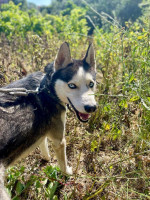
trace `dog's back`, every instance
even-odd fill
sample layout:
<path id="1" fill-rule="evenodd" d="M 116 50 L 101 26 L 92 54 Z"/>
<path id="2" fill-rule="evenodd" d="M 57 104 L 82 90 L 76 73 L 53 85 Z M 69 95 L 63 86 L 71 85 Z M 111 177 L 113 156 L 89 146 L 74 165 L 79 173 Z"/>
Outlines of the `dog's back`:
<path id="1" fill-rule="evenodd" d="M 10 84 L 3 88 L 25 88 L 29 90 L 36 90 L 36 88 L 40 86 L 40 83 L 44 76 L 45 75 L 41 72 L 37 72 L 33 73 L 29 75 L 28 76 L 14 82 Z"/>

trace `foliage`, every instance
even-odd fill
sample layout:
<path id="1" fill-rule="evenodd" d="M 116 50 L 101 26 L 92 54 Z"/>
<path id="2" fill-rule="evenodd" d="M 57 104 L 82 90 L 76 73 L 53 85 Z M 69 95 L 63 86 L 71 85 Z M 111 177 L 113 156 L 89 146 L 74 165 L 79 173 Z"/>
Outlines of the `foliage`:
<path id="1" fill-rule="evenodd" d="M 27 0 L 13 0 L 13 2 L 16 6 L 17 5 L 19 4 L 22 10 L 25 10 L 23 11 L 27 10 Z"/>
<path id="2" fill-rule="evenodd" d="M 50 35 L 55 34 L 62 32 L 66 32 L 66 33 L 71 34 L 80 32 L 82 34 L 87 34 L 88 29 L 86 25 L 86 20 L 82 18 L 85 14 L 85 13 L 84 9 L 81 9 L 77 7 L 71 11 L 70 16 L 64 16 L 60 15 L 60 16 L 49 15 L 47 14 L 44 18 L 40 13 L 36 13 L 35 10 L 30 10 L 27 12 L 25 12 L 19 9 L 19 5 L 15 5 L 11 2 L 7 4 L 2 5 L 2 9 L 0 13 L 1 17 L 0 18 L 0 33 L 5 33 L 6 36 L 10 36 L 11 37 L 15 35 L 16 36 L 26 36 L 28 32 L 33 32 L 39 35 L 40 37 L 43 33 L 44 34 Z M 62 34 L 65 35 L 64 33 Z"/>
<path id="3" fill-rule="evenodd" d="M 83 0 L 82 1 L 78 0 L 74 0 L 72 4 L 71 5 L 70 1 L 62 0 L 60 5 L 59 0 L 53 0 L 51 6 L 51 13 L 55 15 L 56 14 L 60 14 L 63 10 L 67 10 L 72 7 L 73 3 L 80 7 L 85 8 L 87 9 L 87 13 L 86 11 L 87 16 L 91 18 L 91 19 L 95 25 L 101 28 L 102 27 L 106 29 L 108 29 L 108 23 L 106 27 L 105 19 L 104 21 L 105 17 L 108 21 L 112 22 L 112 18 L 115 18 L 121 25 L 125 26 L 125 22 L 131 20 L 132 22 L 136 21 L 137 18 L 142 15 L 142 9 L 143 8 L 138 5 L 143 1 L 141 0 L 133 0 L 135 1 L 129 0 L 121 0 L 123 1 L 116 0 L 110 1 L 112 0 L 106 0 L 108 1 L 102 0 L 85 0 L 87 1 Z M 94 29 L 93 25 L 89 20 L 87 17 L 88 26 L 90 27 L 90 33 L 92 33 Z M 146 7 L 149 5 L 145 3 Z M 93 8 L 95 11 L 97 12 L 93 12 Z"/>
<path id="4" fill-rule="evenodd" d="M 110 31 L 109 27 L 111 27 L 106 22 L 106 21 L 113 22 L 113 18 L 119 22 L 122 26 L 125 26 L 125 22 L 131 20 L 129 21 L 135 22 L 142 14 L 143 13 L 149 13 L 149 10 L 150 4 L 148 0 L 121 0 L 123 1 L 116 0 L 110 1 L 112 0 L 93 0 L 95 1 L 87 0 L 81 0 L 83 1 L 77 0 L 60 0 L 62 1 L 57 0 L 53 0 L 49 6 L 42 6 L 38 7 L 34 4 L 33 3 L 29 3 L 27 4 L 26 0 L 14 0 L 12 1 L 16 4 L 14 5 L 20 5 L 20 8 L 25 11 L 35 9 L 37 13 L 38 12 L 41 12 L 44 17 L 47 14 L 56 15 L 58 16 L 62 14 L 63 16 L 68 15 L 70 14 L 71 10 L 78 6 L 82 9 L 86 9 L 86 14 L 87 18 L 86 19 L 88 24 L 89 30 L 90 28 L 89 34 L 92 34 L 94 29 L 93 24 L 94 23 L 95 25 L 108 31 Z M 92 11 L 95 10 L 95 12 Z"/>
<path id="5" fill-rule="evenodd" d="M 5 33 L 6 36 L 10 36 L 11 37 L 15 35 L 18 36 L 22 36 L 24 37 L 27 33 L 27 32 L 31 31 L 35 32 L 40 35 L 45 31 L 50 29 L 51 27 L 48 22 L 44 21 L 44 19 L 43 17 L 39 15 L 39 16 L 34 15 L 30 16 L 28 13 L 23 11 L 19 9 L 19 5 L 15 5 L 11 2 L 8 4 L 6 4 L 2 5 L 2 10 L 0 14 L 1 15 L 0 22 L 0 33 Z"/>
<path id="6" fill-rule="evenodd" d="M 40 199 L 41 197 L 41 192 L 45 193 L 45 197 L 49 198 L 51 200 L 58 200 L 57 194 L 56 196 L 55 194 L 56 192 L 59 188 L 62 183 L 61 182 L 62 175 L 59 173 L 59 169 L 55 167 L 54 169 L 52 166 L 47 166 L 46 168 L 41 171 L 40 171 L 36 176 L 33 168 L 30 172 L 31 174 L 34 173 L 34 175 L 29 175 L 28 179 L 26 179 L 27 173 L 26 175 L 25 167 L 13 167 L 8 170 L 7 183 L 7 189 L 10 195 L 13 200 L 26 199 L 26 195 L 30 192 L 32 197 L 32 198 L 36 198 Z M 35 192 L 35 193 L 31 194 L 33 193 L 30 191 L 31 187 L 34 188 Z"/>
<path id="7" fill-rule="evenodd" d="M 71 11 L 70 15 L 64 15 L 66 16 L 59 15 L 61 16 L 47 15 L 46 14 L 45 19 L 50 22 L 53 27 L 53 33 L 55 32 L 60 34 L 61 35 L 66 36 L 64 37 L 69 38 L 69 35 L 72 34 L 79 33 L 85 35 L 87 35 L 87 31 L 88 29 L 86 25 L 86 20 L 82 17 L 85 15 L 85 11 L 84 10 L 79 8 L 76 8 Z"/>
<path id="8" fill-rule="evenodd" d="M 110 33 L 104 33 L 100 30 L 97 30 L 95 39 L 97 44 L 100 44 L 97 53 L 99 66 L 102 72 L 104 77 L 103 82 L 99 86 L 99 92 L 105 95 L 99 97 L 100 101 L 100 105 L 99 111 L 96 115 L 94 120 L 98 119 L 98 125 L 104 127 L 104 131 L 108 131 L 104 125 L 106 119 L 107 124 L 111 124 L 110 132 L 112 132 L 112 135 L 117 134 L 119 138 L 120 133 L 125 127 L 129 126 L 130 119 L 126 117 L 132 114 L 132 110 L 136 109 L 141 110 L 141 105 L 145 110 L 150 106 L 148 98 L 149 96 L 148 83 L 149 85 L 149 70 L 150 62 L 148 54 L 149 48 L 149 18 L 144 19 L 142 24 L 136 22 L 132 27 L 130 23 L 126 23 L 127 30 L 122 29 L 118 30 L 118 28 L 112 28 Z M 141 140 L 142 132 L 140 128 L 140 134 L 135 138 Z M 139 125 L 141 128 L 142 126 L 140 123 Z M 123 118 L 122 115 L 126 115 Z M 99 122 L 100 118 L 102 122 Z M 145 133 L 143 139 L 144 141 Z M 149 128 L 147 131 L 149 132 Z M 149 137 L 147 133 L 148 139 Z"/>

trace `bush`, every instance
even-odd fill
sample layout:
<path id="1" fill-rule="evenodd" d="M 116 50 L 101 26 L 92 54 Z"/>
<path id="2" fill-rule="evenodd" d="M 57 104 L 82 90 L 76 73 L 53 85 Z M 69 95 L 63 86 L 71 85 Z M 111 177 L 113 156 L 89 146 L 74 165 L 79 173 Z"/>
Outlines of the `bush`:
<path id="1" fill-rule="evenodd" d="M 71 12 L 71 16 L 55 16 L 47 14 L 44 18 L 40 13 L 38 13 L 34 10 L 29 10 L 28 12 L 22 11 L 19 7 L 19 5 L 14 5 L 13 1 L 8 3 L 10 4 L 3 4 L 2 7 L 0 15 L 1 15 L 0 20 L 0 33 L 5 33 L 6 36 L 10 38 L 13 36 L 19 36 L 23 37 L 27 36 L 27 33 L 32 32 L 37 35 L 41 36 L 44 34 L 52 36 L 53 34 L 62 33 L 63 36 L 68 37 L 70 37 L 66 35 L 77 33 L 79 32 L 83 34 L 87 35 L 88 28 L 87 28 L 85 19 L 83 19 L 85 13 L 84 9 L 78 8 L 78 7 L 72 10 Z"/>

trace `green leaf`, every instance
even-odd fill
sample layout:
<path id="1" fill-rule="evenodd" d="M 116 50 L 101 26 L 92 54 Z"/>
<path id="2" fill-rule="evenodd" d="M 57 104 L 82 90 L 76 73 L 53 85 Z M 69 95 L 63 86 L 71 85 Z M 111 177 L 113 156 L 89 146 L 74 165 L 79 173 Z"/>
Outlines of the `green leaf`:
<path id="1" fill-rule="evenodd" d="M 136 101 L 140 99 L 139 96 L 134 96 L 129 100 L 132 102 Z"/>
<path id="2" fill-rule="evenodd" d="M 58 197 L 55 195 L 53 198 L 53 200 L 58 200 Z"/>
<path id="3" fill-rule="evenodd" d="M 51 187 L 50 198 L 51 199 L 53 199 L 55 193 L 59 183 L 57 182 L 53 182 L 53 186 Z"/>
<path id="4" fill-rule="evenodd" d="M 133 74 L 132 73 L 129 80 L 129 84 L 130 83 L 134 80 L 135 80 L 135 78 Z"/>
<path id="5" fill-rule="evenodd" d="M 94 139 L 91 143 L 91 152 L 94 152 L 95 148 L 96 150 L 98 146 L 98 142 L 95 140 Z"/>
<path id="6" fill-rule="evenodd" d="M 39 180 L 38 179 L 35 183 L 36 188 L 40 188 L 41 186 L 41 184 Z"/>
<path id="7" fill-rule="evenodd" d="M 55 182 L 53 182 L 49 183 L 48 187 L 46 189 L 46 193 L 45 191 L 46 196 L 50 198 L 50 200 L 53 200 L 54 195 L 59 184 L 56 180 Z"/>
<path id="8" fill-rule="evenodd" d="M 17 195 L 21 194 L 21 193 L 25 187 L 19 180 L 16 186 L 16 191 Z"/>

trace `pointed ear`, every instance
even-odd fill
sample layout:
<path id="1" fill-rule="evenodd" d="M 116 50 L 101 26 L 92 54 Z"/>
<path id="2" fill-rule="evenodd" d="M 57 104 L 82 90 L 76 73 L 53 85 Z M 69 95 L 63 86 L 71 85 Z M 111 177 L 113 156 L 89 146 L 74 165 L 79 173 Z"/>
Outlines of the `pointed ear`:
<path id="1" fill-rule="evenodd" d="M 66 67 L 68 64 L 72 63 L 71 55 L 69 45 L 67 42 L 64 42 L 61 46 L 56 57 L 54 62 L 54 66 L 56 71 L 59 69 Z"/>
<path id="2" fill-rule="evenodd" d="M 89 64 L 90 68 L 94 68 L 92 69 L 96 70 L 96 66 L 95 53 L 94 49 L 93 44 L 90 44 L 86 53 L 84 60 Z"/>

